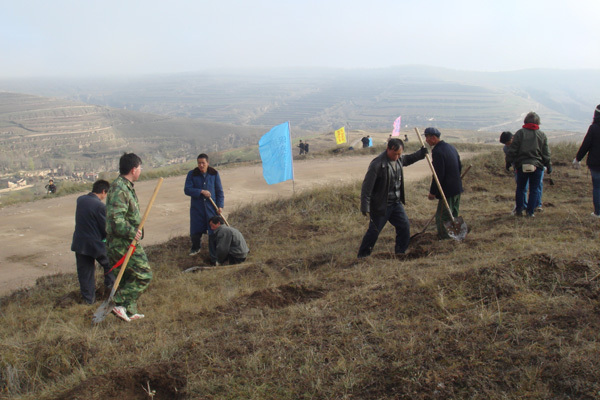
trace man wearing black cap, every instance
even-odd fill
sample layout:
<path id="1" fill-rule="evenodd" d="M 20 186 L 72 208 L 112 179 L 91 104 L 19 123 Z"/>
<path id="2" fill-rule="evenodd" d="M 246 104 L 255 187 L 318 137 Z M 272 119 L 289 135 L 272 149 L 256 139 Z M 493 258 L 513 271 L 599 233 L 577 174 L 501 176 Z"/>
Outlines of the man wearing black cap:
<path id="1" fill-rule="evenodd" d="M 424 130 L 426 141 L 432 148 L 432 163 L 441 186 L 450 208 L 454 217 L 458 217 L 461 194 L 463 190 L 461 176 L 461 171 L 462 167 L 459 154 L 453 146 L 440 139 L 441 133 L 437 128 L 431 127 Z M 439 239 L 449 239 L 450 237 L 443 223 L 452 219 L 450 216 L 443 201 L 435 180 L 432 180 L 430 191 L 428 195 L 429 200 L 439 199 L 435 218 Z"/>

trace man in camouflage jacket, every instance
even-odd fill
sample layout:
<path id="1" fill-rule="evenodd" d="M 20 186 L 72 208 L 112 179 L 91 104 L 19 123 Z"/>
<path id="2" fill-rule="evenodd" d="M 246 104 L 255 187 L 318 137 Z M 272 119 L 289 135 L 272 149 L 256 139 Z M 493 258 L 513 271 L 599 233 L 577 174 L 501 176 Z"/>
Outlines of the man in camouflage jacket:
<path id="1" fill-rule="evenodd" d="M 106 203 L 107 215 L 107 252 L 111 265 L 116 264 L 126 253 L 134 238 L 139 241 L 143 236 L 142 231 L 137 228 L 141 222 L 139 204 L 133 182 L 137 181 L 141 173 L 141 159 L 133 153 L 123 154 L 120 160 L 120 175 L 111 185 L 108 194 Z M 113 310 L 114 314 L 127 322 L 143 318 L 143 314 L 138 313 L 137 304 L 138 297 L 147 289 L 152 278 L 152 272 L 145 253 L 143 247 L 138 243 L 127 265 L 114 298 L 116 306 Z"/>

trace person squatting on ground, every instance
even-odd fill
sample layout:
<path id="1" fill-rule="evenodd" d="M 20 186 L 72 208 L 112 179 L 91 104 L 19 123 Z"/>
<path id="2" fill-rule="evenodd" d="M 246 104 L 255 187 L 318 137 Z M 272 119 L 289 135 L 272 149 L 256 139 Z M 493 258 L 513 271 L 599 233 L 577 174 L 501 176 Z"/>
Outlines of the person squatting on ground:
<path id="1" fill-rule="evenodd" d="M 452 216 L 456 218 L 459 214 L 460 198 L 463 191 L 461 175 L 462 167 L 459 154 L 453 146 L 440 139 L 441 133 L 437 128 L 430 127 L 425 129 L 424 133 L 426 141 L 432 148 L 432 163 L 435 171 L 449 206 L 452 212 Z M 436 182 L 433 178 L 428 196 L 429 200 L 439 199 L 435 217 L 438 236 L 441 240 L 450 238 L 444 224 L 451 219 L 438 188 Z"/>
<path id="2" fill-rule="evenodd" d="M 223 264 L 227 262 L 231 265 L 238 264 L 244 262 L 249 252 L 249 249 L 242 234 L 236 229 L 222 224 L 225 223 L 220 216 L 215 216 L 209 219 L 210 226 L 213 231 L 214 241 L 216 246 L 217 260 L 217 265 Z"/>
<path id="3" fill-rule="evenodd" d="M 140 296 L 148 287 L 153 275 L 145 251 L 139 242 L 143 237 L 143 232 L 138 229 L 141 219 L 138 199 L 134 187 L 134 182 L 138 180 L 142 170 L 140 157 L 133 153 L 126 153 L 120 158 L 119 165 L 120 175 L 112 183 L 109 189 L 106 202 L 107 216 L 107 251 L 110 264 L 114 265 L 126 254 L 129 247 L 134 238 L 138 241 L 135 250 L 131 256 L 122 276 L 119 287 L 114 296 L 115 306 L 112 311 L 116 315 L 127 322 L 143 318 L 143 314 L 138 313 L 137 301 Z"/>
<path id="4" fill-rule="evenodd" d="M 391 139 L 388 143 L 385 151 L 371 161 L 363 182 L 361 192 L 361 204 L 360 208 L 363 215 L 370 217 L 369 227 L 362 240 L 358 253 L 358 258 L 366 257 L 370 255 L 381 231 L 388 220 L 396 229 L 395 254 L 404 254 L 409 244 L 410 236 L 410 227 L 408 218 L 404 209 L 405 198 L 403 168 L 425 158 L 427 151 L 425 147 L 409 155 L 403 155 L 404 143 L 399 139 Z"/>
<path id="5" fill-rule="evenodd" d="M 550 152 L 546 135 L 539 129 L 540 121 L 540 117 L 534 112 L 530 112 L 525 116 L 523 128 L 517 131 L 509 148 L 506 157 L 506 161 L 514 165 L 517 172 L 517 184 L 515 197 L 516 205 L 515 215 L 522 216 L 525 209 L 527 217 L 534 217 L 534 213 L 536 208 L 539 204 L 541 186 L 545 167 L 550 175 L 552 168 L 550 156 Z M 529 185 L 529 200 L 526 205 L 525 198 L 527 185 Z"/>
<path id="6" fill-rule="evenodd" d="M 98 179 L 94 184 L 90 193 L 78 197 L 75 215 L 75 228 L 72 241 L 71 250 L 75 252 L 78 279 L 83 300 L 92 305 L 95 301 L 95 264 L 96 260 L 102 266 L 105 273 L 104 278 L 104 284 L 107 290 L 111 291 L 115 278 L 114 274 L 109 271 L 110 267 L 105 244 L 106 234 L 106 206 L 102 201 L 106 198 L 110 185 L 108 181 Z"/>
<path id="7" fill-rule="evenodd" d="M 593 199 L 594 210 L 592 214 L 595 217 L 600 218 L 600 105 L 598 105 L 595 110 L 592 124 L 590 125 L 582 143 L 573 162 L 574 168 L 580 168 L 580 162 L 587 153 L 587 159 L 586 164 L 589 168 L 592 179 Z"/>
<path id="8" fill-rule="evenodd" d="M 224 206 L 224 194 L 221 182 L 220 176 L 217 170 L 209 166 L 209 156 L 203 153 L 197 157 L 197 168 L 188 172 L 185 183 L 184 192 L 186 195 L 191 197 L 190 214 L 190 236 L 192 245 L 189 256 L 194 256 L 200 252 L 202 235 L 208 232 L 209 252 L 211 264 L 216 262 L 216 249 L 213 242 L 212 237 L 213 232 L 209 225 L 209 219 L 214 216 L 221 213 Z M 213 196 L 218 209 L 215 208 L 210 200 Z"/>
<path id="9" fill-rule="evenodd" d="M 501 132 L 500 141 L 503 145 L 504 143 L 503 150 L 505 154 L 506 169 L 509 173 L 512 166 L 514 173 L 515 184 L 517 182 L 517 171 L 513 164 L 507 161 L 506 160 L 508 150 L 513 140 L 513 135 L 510 131 Z M 542 204 L 543 180 L 544 171 L 542 171 L 542 175 L 539 187 L 537 191 L 539 196 L 539 200 L 536 206 L 536 211 L 543 211 Z M 526 209 L 528 202 L 528 198 L 527 194 L 528 188 L 528 183 L 523 189 L 523 196 L 525 200 L 524 206 Z M 516 214 L 517 207 L 515 201 L 515 205 L 512 211 L 512 215 Z"/>

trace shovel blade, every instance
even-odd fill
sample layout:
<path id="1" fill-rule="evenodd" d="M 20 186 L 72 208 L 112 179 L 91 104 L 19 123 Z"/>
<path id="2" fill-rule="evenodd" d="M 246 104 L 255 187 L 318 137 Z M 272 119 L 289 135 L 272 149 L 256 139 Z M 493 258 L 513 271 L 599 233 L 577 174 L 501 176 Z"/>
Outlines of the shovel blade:
<path id="1" fill-rule="evenodd" d="M 103 302 L 94 314 L 92 320 L 92 325 L 97 324 L 103 321 L 105 318 L 112 310 L 115 306 L 114 300 L 113 299 L 111 295 L 105 302 Z"/>
<path id="2" fill-rule="evenodd" d="M 467 236 L 468 228 L 462 217 L 458 217 L 454 218 L 454 221 L 450 220 L 445 222 L 444 225 L 447 231 L 449 236 L 453 239 L 457 241 L 461 241 Z"/>

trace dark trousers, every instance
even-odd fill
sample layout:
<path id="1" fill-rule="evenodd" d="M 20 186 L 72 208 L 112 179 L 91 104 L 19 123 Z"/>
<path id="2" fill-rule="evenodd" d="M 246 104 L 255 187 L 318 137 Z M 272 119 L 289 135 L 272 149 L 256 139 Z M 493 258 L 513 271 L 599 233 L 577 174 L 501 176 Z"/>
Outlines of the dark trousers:
<path id="1" fill-rule="evenodd" d="M 367 231 L 364 236 L 358 252 L 358 257 L 365 257 L 370 255 L 380 233 L 385 225 L 389 221 L 396 229 L 395 254 L 403 254 L 408 247 L 410 239 L 410 229 L 409 220 L 403 207 L 402 203 L 398 202 L 397 203 L 389 204 L 386 209 L 385 214 L 379 215 L 371 215 L 370 223 Z"/>
<path id="2" fill-rule="evenodd" d="M 229 255 L 228 256 L 227 260 L 229 265 L 232 265 L 239 264 L 245 261 L 247 259 L 245 258 L 239 258 Z"/>
<path id="3" fill-rule="evenodd" d="M 95 262 L 97 261 L 103 268 L 105 275 L 110 269 L 109 261 L 106 255 L 102 255 L 95 259 L 94 257 L 76 253 L 77 274 L 80 286 L 80 291 L 83 298 L 87 303 L 92 304 L 95 302 Z M 108 289 L 112 289 L 115 279 L 114 275 L 112 272 L 104 276 L 104 284 Z"/>
<path id="4" fill-rule="evenodd" d="M 213 234 L 208 234 L 209 244 L 209 253 L 211 262 L 216 262 L 217 260 L 216 244 L 213 239 Z M 192 246 L 191 250 L 196 251 L 200 249 L 201 245 L 202 237 L 203 233 L 196 233 L 190 235 Z"/>

